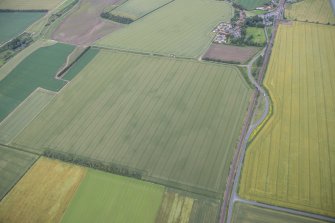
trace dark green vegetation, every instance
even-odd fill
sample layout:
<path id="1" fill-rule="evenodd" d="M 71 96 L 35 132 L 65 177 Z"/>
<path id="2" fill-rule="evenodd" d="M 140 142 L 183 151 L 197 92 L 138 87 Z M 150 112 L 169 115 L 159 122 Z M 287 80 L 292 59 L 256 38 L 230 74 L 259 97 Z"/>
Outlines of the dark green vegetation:
<path id="1" fill-rule="evenodd" d="M 13 142 L 16 146 L 25 148 L 42 153 L 46 149 L 69 153 L 122 166 L 141 170 L 144 174 L 143 178 L 154 182 L 220 198 L 224 189 L 231 159 L 247 107 L 251 90 L 235 67 L 210 63 L 202 63 L 191 60 L 184 60 L 101 50 L 98 54 L 78 75 L 30 124 Z"/>
<path id="2" fill-rule="evenodd" d="M 307 218 L 278 211 L 267 209 L 246 204 L 238 202 L 234 204 L 234 209 L 232 222 L 235 223 L 281 223 L 285 222 L 290 223 L 288 222 L 301 223 L 326 223 L 323 221 L 310 218 Z"/>
<path id="3" fill-rule="evenodd" d="M 0 182 L 0 201 L 21 177 L 37 158 L 37 156 L 27 153 L 7 148 L 7 147 L 0 146 L 0 177 L 1 175 Z"/>
<path id="4" fill-rule="evenodd" d="M 75 61 L 73 65 L 71 65 L 64 75 L 62 79 L 71 80 L 90 62 L 97 54 L 100 51 L 97 49 L 90 49 L 85 52 L 80 57 L 77 61 Z"/>
<path id="5" fill-rule="evenodd" d="M 0 67 L 5 63 L 17 53 L 31 44 L 33 41 L 32 35 L 28 33 L 22 33 L 22 34 L 15 38 L 2 45 L 0 48 Z"/>
<path id="6" fill-rule="evenodd" d="M 265 5 L 267 3 L 271 2 L 271 0 L 234 0 L 235 3 L 239 5 L 245 9 L 250 10 L 252 10 L 258 7 Z"/>
<path id="7" fill-rule="evenodd" d="M 64 86 L 65 82 L 61 80 L 56 80 L 54 77 L 61 65 L 65 63 L 67 56 L 74 48 L 73 46 L 61 44 L 54 44 L 56 45 L 41 48 L 34 52 L 26 58 L 0 82 L 0 120 L 2 120 L 30 94 L 38 87 L 41 87 L 53 91 L 58 91 Z"/>
<path id="8" fill-rule="evenodd" d="M 114 15 L 108 12 L 103 12 L 102 14 L 101 12 L 101 17 L 107 19 L 111 20 L 112 21 L 124 24 L 129 24 L 133 22 L 134 22 L 134 20 L 129 18 L 124 17 L 116 15 Z"/>
<path id="9" fill-rule="evenodd" d="M 7 41 L 21 33 L 30 25 L 35 21 L 42 17 L 45 13 L 43 12 L 1 12 L 0 10 L 0 44 Z"/>

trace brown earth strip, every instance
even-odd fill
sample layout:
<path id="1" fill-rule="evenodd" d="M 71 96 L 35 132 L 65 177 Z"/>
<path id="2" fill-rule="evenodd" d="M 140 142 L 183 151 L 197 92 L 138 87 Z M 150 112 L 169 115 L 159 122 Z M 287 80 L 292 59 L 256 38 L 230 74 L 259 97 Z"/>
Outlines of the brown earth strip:
<path id="1" fill-rule="evenodd" d="M 70 165 L 62 162 L 45 158 L 40 158 L 34 165 L 18 183 L 7 195 L 0 203 L 0 222 L 12 223 L 17 222 L 33 223 L 38 222 L 60 222 L 62 216 L 70 201 L 78 187 L 86 172 L 85 169 L 74 165 Z"/>
<path id="2" fill-rule="evenodd" d="M 92 43 L 106 35 L 118 29 L 123 27 L 123 25 L 106 20 L 101 18 L 100 15 L 103 10 L 109 6 L 117 3 L 120 0 L 81 0 L 74 11 L 66 17 L 62 23 L 56 28 L 52 35 L 52 39 L 62 42 L 68 43 L 76 45 L 88 45 Z"/>
<path id="3" fill-rule="evenodd" d="M 221 44 L 217 44 L 213 43 L 203 57 L 204 60 L 213 60 L 225 62 L 241 63 L 242 64 L 246 63 L 249 60 L 259 51 L 260 51 L 260 48 L 254 47 L 243 47 L 228 45 Z"/>

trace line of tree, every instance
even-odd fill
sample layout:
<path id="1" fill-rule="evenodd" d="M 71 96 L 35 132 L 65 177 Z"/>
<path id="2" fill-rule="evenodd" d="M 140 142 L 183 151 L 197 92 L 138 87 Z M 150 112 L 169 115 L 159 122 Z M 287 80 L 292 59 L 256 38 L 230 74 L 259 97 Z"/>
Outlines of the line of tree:
<path id="1" fill-rule="evenodd" d="M 114 15 L 109 12 L 102 12 L 100 16 L 105 19 L 108 19 L 112 21 L 124 24 L 129 24 L 133 22 L 134 22 L 134 20 L 129 18 L 120 16 Z"/>
<path id="2" fill-rule="evenodd" d="M 142 173 L 138 170 L 134 170 L 127 167 L 116 164 L 110 163 L 105 163 L 101 161 L 88 158 L 73 154 L 60 152 L 52 150 L 47 150 L 43 152 L 43 156 L 54 159 L 57 159 L 66 162 L 95 169 L 115 174 L 134 178 L 139 179 L 143 178 L 142 177 Z"/>
<path id="3" fill-rule="evenodd" d="M 75 5 L 80 1 L 78 0 L 73 1 L 71 4 L 70 4 L 65 7 L 61 10 L 56 13 L 54 13 L 49 17 L 48 21 L 45 26 L 49 26 L 52 23 L 57 19 L 63 15 L 67 12 Z"/>
<path id="4" fill-rule="evenodd" d="M 228 61 L 215 58 L 205 57 L 203 57 L 202 60 L 209 61 L 224 63 L 235 64 L 241 64 L 240 62 L 236 61 Z"/>

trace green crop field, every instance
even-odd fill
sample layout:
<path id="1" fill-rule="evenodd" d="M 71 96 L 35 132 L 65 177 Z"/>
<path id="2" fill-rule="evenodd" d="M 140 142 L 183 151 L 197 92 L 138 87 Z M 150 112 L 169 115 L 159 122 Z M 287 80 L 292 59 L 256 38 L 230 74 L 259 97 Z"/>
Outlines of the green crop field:
<path id="1" fill-rule="evenodd" d="M 119 176 L 95 170 L 89 169 L 84 179 L 80 185 L 76 193 L 64 215 L 61 222 L 63 223 L 82 222 L 107 222 L 126 223 L 130 222 L 147 223 L 154 223 L 158 211 L 161 203 L 164 191 L 164 187 L 157 185 L 137 180 Z"/>
<path id="2" fill-rule="evenodd" d="M 5 144 L 9 143 L 15 136 L 19 134 L 19 132 L 33 120 L 42 110 L 52 99 L 54 97 L 54 93 L 41 89 L 37 89 L 25 100 L 9 115 L 0 123 L 0 143 Z"/>
<path id="3" fill-rule="evenodd" d="M 304 217 L 283 212 L 275 211 L 276 210 L 267 209 L 246 204 L 238 202 L 234 204 L 234 207 L 232 223 L 281 223 L 285 222 L 290 223 L 288 222 L 301 223 L 327 223 L 324 221 Z"/>
<path id="4" fill-rule="evenodd" d="M 150 14 L 142 19 L 135 22 L 126 27 L 115 32 L 101 39 L 97 44 L 98 45 L 110 48 L 124 49 L 133 51 L 148 52 L 167 55 L 173 54 L 179 56 L 196 58 L 207 50 L 214 36 L 213 30 L 217 24 L 223 21 L 229 21 L 232 15 L 232 6 L 226 2 L 221 1 L 203 0 L 175 0 L 175 1 Z"/>
<path id="5" fill-rule="evenodd" d="M 1 0 L 0 3 L 0 9 L 22 10 L 42 10 L 40 9 L 46 10 L 50 10 L 61 4 L 65 1 L 63 0 Z"/>
<path id="6" fill-rule="evenodd" d="M 285 12 L 286 17 L 289 19 L 301 21 L 317 22 L 327 24 L 327 23 L 334 24 L 335 24 L 335 17 L 333 13 L 331 4 L 329 0 L 304 0 L 297 3 L 289 4 L 288 3 Z"/>
<path id="7" fill-rule="evenodd" d="M 37 156 L 28 153 L 22 152 L 5 147 L 0 145 L 0 177 L 1 181 L 0 186 L 0 201 L 7 193 L 16 183 L 33 163 L 37 158 Z"/>
<path id="8" fill-rule="evenodd" d="M 335 177 L 335 119 L 335 77 L 334 73 L 335 65 L 335 28 L 331 26 L 306 23 L 294 23 L 290 25 L 280 25 L 265 80 L 265 85 L 268 89 L 273 102 L 273 115 L 251 144 L 247 150 L 240 188 L 240 195 L 245 198 L 258 201 L 335 217 L 335 193 L 334 189 Z"/>
<path id="9" fill-rule="evenodd" d="M 65 74 L 66 75 L 62 78 L 68 80 L 72 80 L 89 62 L 98 54 L 99 50 L 97 49 L 89 49 L 88 51 L 83 54 L 79 59 L 79 60 L 74 63 Z"/>
<path id="10" fill-rule="evenodd" d="M 30 25 L 37 20 L 42 17 L 45 13 L 41 12 L 0 12 L 0 44 L 5 42 L 15 37 L 24 31 Z"/>
<path id="11" fill-rule="evenodd" d="M 144 0 L 146 1 L 140 0 L 128 0 L 123 4 L 110 12 L 111 14 L 132 19 L 135 20 L 159 8 L 170 2 L 175 1 L 173 0 Z"/>
<path id="12" fill-rule="evenodd" d="M 234 0 L 235 2 L 243 7 L 248 10 L 252 10 L 260 6 L 262 6 L 266 3 L 271 2 L 271 0 Z"/>
<path id="13" fill-rule="evenodd" d="M 2 120 L 30 94 L 38 87 L 41 87 L 53 91 L 57 91 L 64 86 L 65 82 L 60 80 L 56 80 L 54 77 L 61 66 L 66 60 L 67 56 L 74 48 L 73 46 L 61 44 L 56 44 L 51 46 L 40 48 L 27 57 L 8 74 L 5 78 L 0 81 L 0 121 Z"/>
<path id="14" fill-rule="evenodd" d="M 266 43 L 266 37 L 263 28 L 249 27 L 246 30 L 246 37 L 244 38 L 248 39 L 249 37 L 253 38 L 250 40 L 254 43 L 259 44 L 261 45 Z"/>
<path id="15" fill-rule="evenodd" d="M 14 140 L 13 144 L 41 152 L 45 149 L 52 149 L 67 152 L 143 170 L 144 176 L 171 185 L 214 195 L 221 194 L 224 188 L 232 156 L 252 91 L 236 68 L 232 66 L 169 58 L 131 54 L 102 50 L 56 97 L 42 113 Z"/>

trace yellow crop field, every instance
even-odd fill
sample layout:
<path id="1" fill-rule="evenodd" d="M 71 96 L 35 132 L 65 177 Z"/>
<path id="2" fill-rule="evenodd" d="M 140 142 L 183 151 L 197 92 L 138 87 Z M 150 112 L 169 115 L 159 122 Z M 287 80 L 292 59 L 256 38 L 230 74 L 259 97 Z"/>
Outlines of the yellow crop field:
<path id="1" fill-rule="evenodd" d="M 335 98 L 335 27 L 330 26 L 296 22 L 290 25 L 280 25 L 265 80 L 265 85 L 268 89 L 273 102 L 273 115 L 248 148 L 245 159 L 239 193 L 241 197 L 262 202 L 316 213 L 335 217 Z"/>
<path id="2" fill-rule="evenodd" d="M 85 177 L 86 169 L 73 165 L 66 164 L 62 162 L 44 158 L 40 158 L 27 173 L 0 203 L 0 222 L 12 223 L 17 222 L 24 222 L 28 223 L 41 222 L 60 222 L 62 216 L 68 204 L 73 196 L 81 181 Z"/>
<path id="3" fill-rule="evenodd" d="M 289 19 L 301 21 L 317 22 L 326 24 L 328 24 L 326 23 L 335 24 L 335 17 L 333 13 L 331 5 L 329 0 L 304 0 L 297 3 L 289 4 L 287 6 L 285 12 L 286 17 Z"/>

